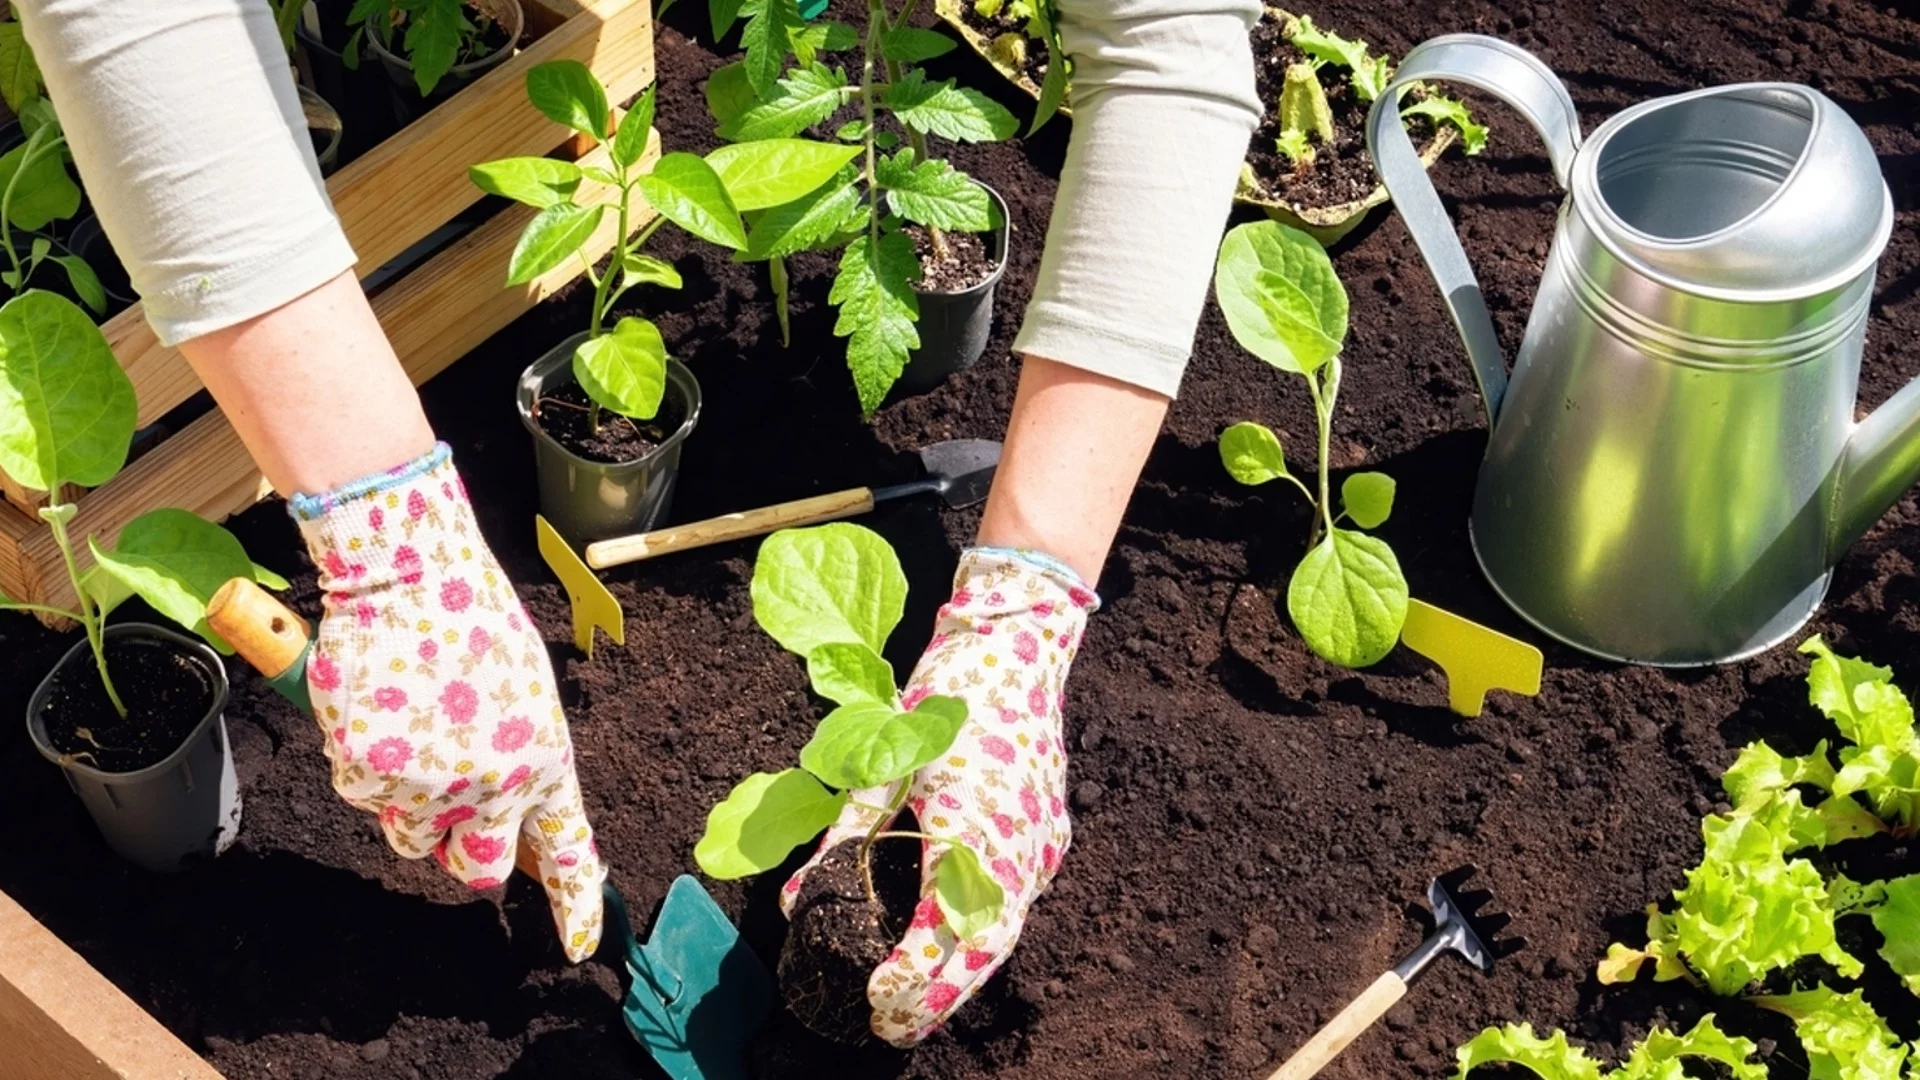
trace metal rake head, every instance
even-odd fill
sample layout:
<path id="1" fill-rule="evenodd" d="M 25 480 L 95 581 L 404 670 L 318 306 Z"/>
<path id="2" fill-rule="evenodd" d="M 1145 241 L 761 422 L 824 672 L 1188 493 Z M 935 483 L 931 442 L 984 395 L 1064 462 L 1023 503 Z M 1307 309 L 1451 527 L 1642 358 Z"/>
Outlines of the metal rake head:
<path id="1" fill-rule="evenodd" d="M 1482 971 L 1489 971 L 1496 960 L 1512 954 L 1525 946 L 1525 938 L 1517 935 L 1499 937 L 1500 932 L 1512 922 L 1511 916 L 1503 911 L 1485 909 L 1492 900 L 1491 892 L 1483 889 L 1467 889 L 1466 884 L 1479 871 L 1475 865 L 1469 864 L 1436 877 L 1429 885 L 1428 898 L 1435 924 L 1430 940 L 1438 939 L 1441 947 L 1454 949 Z"/>

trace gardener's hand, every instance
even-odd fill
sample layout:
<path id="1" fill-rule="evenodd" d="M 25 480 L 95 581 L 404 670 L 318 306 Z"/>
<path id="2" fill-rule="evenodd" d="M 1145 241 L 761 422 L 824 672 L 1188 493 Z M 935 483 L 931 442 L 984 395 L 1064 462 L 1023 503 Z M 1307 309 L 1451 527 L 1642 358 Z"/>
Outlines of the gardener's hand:
<path id="1" fill-rule="evenodd" d="M 1062 688 L 1089 615 L 1099 600 L 1069 569 L 1044 557 L 998 549 L 971 549 L 961 557 L 951 601 L 941 609 L 931 643 L 908 683 L 906 707 L 934 693 L 966 700 L 970 718 L 947 755 L 911 776 L 909 801 L 922 831 L 941 840 L 969 846 L 1006 894 L 999 923 L 969 939 L 959 941 L 944 922 L 934 896 L 935 871 L 944 845 L 923 845 L 921 897 L 906 937 L 869 979 L 873 1033 L 899 1047 L 910 1047 L 925 1038 L 973 994 L 1012 952 L 1032 902 L 1050 883 L 1068 846 L 1071 831 L 1064 800 L 1065 753 L 1061 741 Z M 889 806 L 898 788 L 859 792 L 823 840 L 821 852 L 869 831 L 875 814 L 856 805 Z M 781 900 L 791 916 L 792 902 L 818 856 L 786 884 Z"/>
<path id="2" fill-rule="evenodd" d="M 320 572 L 326 610 L 308 667 L 308 682 L 337 791 L 352 805 L 376 814 L 392 848 L 409 859 L 433 855 L 450 874 L 477 889 L 495 888 L 511 874 L 522 839 L 535 851 L 564 949 L 575 962 L 593 954 L 601 934 L 603 869 L 586 820 L 554 674 L 543 642 L 479 532 L 463 485 L 443 443 L 420 460 L 318 497 L 298 495 L 290 501 Z"/>

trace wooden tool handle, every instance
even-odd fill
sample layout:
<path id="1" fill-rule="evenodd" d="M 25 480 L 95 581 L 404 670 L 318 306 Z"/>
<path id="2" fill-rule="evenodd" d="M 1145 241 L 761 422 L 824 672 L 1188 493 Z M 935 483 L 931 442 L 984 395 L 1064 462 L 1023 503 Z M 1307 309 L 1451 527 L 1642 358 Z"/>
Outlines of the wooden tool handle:
<path id="1" fill-rule="evenodd" d="M 210 627 L 233 646 L 240 656 L 269 679 L 278 678 L 299 660 L 312 636 L 307 622 L 250 578 L 234 578 L 221 587 L 207 603 L 207 620 Z"/>
<path id="2" fill-rule="evenodd" d="M 1406 994 L 1406 983 L 1392 970 L 1382 975 L 1318 1032 L 1298 1051 L 1270 1076 L 1268 1080 L 1305 1080 L 1316 1075 L 1355 1039 L 1375 1023 Z"/>
<path id="3" fill-rule="evenodd" d="M 592 569 L 604 569 L 665 554 L 768 533 L 781 529 L 835 520 L 868 512 L 874 507 L 872 488 L 855 488 L 645 533 L 591 543 L 585 548 L 585 561 Z"/>

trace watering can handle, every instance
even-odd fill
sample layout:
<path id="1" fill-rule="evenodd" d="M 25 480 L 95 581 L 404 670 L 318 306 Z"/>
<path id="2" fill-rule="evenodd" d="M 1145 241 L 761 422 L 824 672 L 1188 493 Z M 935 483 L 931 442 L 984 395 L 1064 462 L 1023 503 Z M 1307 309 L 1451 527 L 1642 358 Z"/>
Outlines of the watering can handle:
<path id="1" fill-rule="evenodd" d="M 1376 99 L 1368 119 L 1367 142 L 1375 167 L 1430 269 L 1463 340 L 1482 395 L 1490 425 L 1497 415 L 1507 382 L 1506 363 L 1478 282 L 1454 227 L 1400 119 L 1398 101 L 1410 85 L 1425 80 L 1459 81 L 1495 95 L 1521 113 L 1543 138 L 1556 179 L 1565 189 L 1581 138 L 1577 113 L 1563 83 L 1535 56 L 1507 42 L 1483 35 L 1457 34 L 1430 39 L 1409 52 L 1385 90 Z"/>

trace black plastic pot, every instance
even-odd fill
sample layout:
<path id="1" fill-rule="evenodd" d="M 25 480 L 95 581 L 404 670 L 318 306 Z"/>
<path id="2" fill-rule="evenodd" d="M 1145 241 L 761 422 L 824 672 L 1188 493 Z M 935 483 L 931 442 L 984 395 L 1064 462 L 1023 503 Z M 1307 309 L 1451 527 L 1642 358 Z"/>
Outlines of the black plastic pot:
<path id="1" fill-rule="evenodd" d="M 511 57 L 524 29 L 524 13 L 518 0 L 465 0 L 467 6 L 480 10 L 504 28 L 509 42 L 491 54 L 450 68 L 428 96 L 422 97 L 415 79 L 412 64 L 383 45 L 370 25 L 365 38 L 366 52 L 379 60 L 389 79 L 395 117 L 402 126 L 420 117 Z"/>
<path id="2" fill-rule="evenodd" d="M 344 136 L 344 120 L 340 113 L 316 91 L 300 85 L 297 90 L 302 108 L 303 115 L 322 177 L 329 175 L 338 167 L 340 150 Z"/>
<path id="3" fill-rule="evenodd" d="M 998 193 L 987 187 L 1000 223 L 987 237 L 988 254 L 995 264 L 991 276 L 980 284 L 960 292 L 929 292 L 916 289 L 919 309 L 917 328 L 922 345 L 912 353 L 892 393 L 897 396 L 921 394 L 936 388 L 950 376 L 970 367 L 980 359 L 991 335 L 994 293 L 1006 266 L 1010 238 L 1006 205 Z"/>
<path id="4" fill-rule="evenodd" d="M 139 646 L 164 649 L 190 657 L 206 675 L 215 696 L 205 717 L 174 752 L 156 764 L 131 772 L 110 773 L 61 755 L 48 741 L 44 715 L 56 675 L 74 666 L 94 664 L 88 643 L 83 640 L 70 650 L 40 685 L 28 704 L 27 731 L 41 754 L 61 767 L 71 787 L 84 803 L 111 849 L 149 871 L 174 872 L 224 851 L 237 834 L 242 808 L 223 716 L 229 690 L 226 673 L 218 655 L 201 642 L 159 626 L 127 622 L 104 630 L 110 640 L 136 639 Z"/>
<path id="5" fill-rule="evenodd" d="M 89 215 L 75 223 L 66 242 L 70 251 L 85 261 L 94 271 L 106 294 L 106 311 L 97 318 L 102 323 L 138 301 L 127 273 L 108 241 L 96 217 Z M 77 300 L 66 286 L 54 289 Z M 55 268 L 44 273 L 59 277 L 60 271 Z"/>
<path id="6" fill-rule="evenodd" d="M 670 509 L 682 445 L 697 423 L 702 401 L 701 389 L 693 373 L 676 359 L 668 358 L 666 395 L 677 397 L 686 417 L 678 428 L 652 452 L 632 462 L 598 463 L 573 453 L 544 431 L 533 412 L 539 398 L 575 381 L 571 369 L 572 354 L 587 335 L 582 332 L 565 340 L 526 369 L 517 387 L 517 406 L 522 420 L 534 441 L 541 512 L 561 535 L 576 545 L 646 531 L 659 523 Z"/>
<path id="7" fill-rule="evenodd" d="M 300 50 L 300 71 L 309 88 L 334 107 L 342 121 L 341 141 L 336 152 L 336 166 L 349 163 L 398 130 L 389 81 L 380 65 L 367 56 L 364 48 L 358 69 L 348 69 L 340 51 L 352 32 L 346 19 L 353 0 L 309 0 L 295 31 Z"/>

